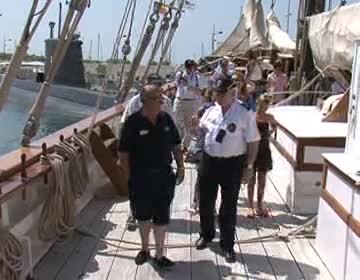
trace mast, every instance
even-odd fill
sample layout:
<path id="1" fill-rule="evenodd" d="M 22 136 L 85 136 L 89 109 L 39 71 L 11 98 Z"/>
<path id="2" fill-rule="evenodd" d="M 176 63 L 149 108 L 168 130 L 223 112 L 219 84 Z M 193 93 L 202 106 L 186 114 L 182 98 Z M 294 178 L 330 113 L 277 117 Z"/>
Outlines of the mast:
<path id="1" fill-rule="evenodd" d="M 97 61 L 100 61 L 100 33 L 98 33 L 97 44 Z"/>
<path id="2" fill-rule="evenodd" d="M 287 16 L 287 33 L 289 33 L 290 23 L 290 17 L 292 16 L 291 9 L 291 0 L 288 0 L 288 12 L 286 16 Z"/>
<path id="3" fill-rule="evenodd" d="M 92 59 L 92 40 L 90 40 L 89 56 L 89 61 L 93 60 Z"/>
<path id="4" fill-rule="evenodd" d="M 302 78 L 304 73 L 307 80 L 312 79 L 314 67 L 313 58 L 307 34 L 308 33 L 306 21 L 306 17 L 321 13 L 325 11 L 326 0 L 302 0 L 299 4 L 299 16 L 298 20 L 299 24 L 298 27 L 297 50 L 300 51 L 299 55 L 300 57 L 298 62 L 299 66 L 297 70 L 297 87 L 300 88 Z"/>
<path id="5" fill-rule="evenodd" d="M 59 20 L 58 25 L 58 38 L 60 38 L 61 31 L 62 21 L 62 3 L 63 2 L 59 1 L 59 17 L 58 22 Z"/>

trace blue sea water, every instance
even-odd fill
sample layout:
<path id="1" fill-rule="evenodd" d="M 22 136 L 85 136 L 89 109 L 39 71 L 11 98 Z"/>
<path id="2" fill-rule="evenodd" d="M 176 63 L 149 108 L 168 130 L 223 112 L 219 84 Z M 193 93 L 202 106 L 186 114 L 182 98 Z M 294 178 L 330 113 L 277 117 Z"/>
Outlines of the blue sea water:
<path id="1" fill-rule="evenodd" d="M 2 155 L 20 147 L 21 138 L 24 125 L 29 116 L 29 112 L 35 100 L 37 93 L 16 88 L 12 88 L 7 102 L 2 112 L 0 112 L 0 155 Z M 66 101 L 61 99 L 49 96 L 47 100 L 46 107 L 41 119 L 41 126 L 36 139 L 43 137 L 89 116 L 92 112 L 93 108 Z"/>

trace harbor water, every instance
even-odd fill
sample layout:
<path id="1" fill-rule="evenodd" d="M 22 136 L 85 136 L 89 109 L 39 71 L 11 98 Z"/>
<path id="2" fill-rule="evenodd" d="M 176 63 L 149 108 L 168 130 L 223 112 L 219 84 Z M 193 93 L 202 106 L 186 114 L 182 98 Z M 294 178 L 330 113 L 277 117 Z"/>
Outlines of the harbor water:
<path id="1" fill-rule="evenodd" d="M 36 92 L 24 90 L 16 88 L 12 88 L 9 98 L 2 112 L 0 112 L 0 155 L 2 155 L 20 147 L 23 127 L 29 116 L 29 112 L 35 100 L 37 94 Z M 41 119 L 40 129 L 36 138 L 35 139 L 41 138 L 67 126 L 84 119 L 92 113 L 93 108 L 50 96 L 47 100 L 46 107 Z"/>

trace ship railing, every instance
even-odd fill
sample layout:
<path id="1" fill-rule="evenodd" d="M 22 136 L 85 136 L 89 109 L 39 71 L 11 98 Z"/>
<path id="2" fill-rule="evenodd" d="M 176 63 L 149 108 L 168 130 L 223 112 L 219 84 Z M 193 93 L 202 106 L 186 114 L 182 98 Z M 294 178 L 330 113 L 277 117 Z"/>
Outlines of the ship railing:
<path id="1" fill-rule="evenodd" d="M 46 176 L 51 170 L 51 166 L 40 164 L 40 159 L 43 154 L 43 144 L 46 144 L 46 149 L 47 153 L 52 153 L 55 149 L 55 145 L 59 143 L 59 139 L 69 140 L 72 136 L 75 130 L 80 133 L 86 133 L 88 130 L 92 120 L 92 116 L 69 126 L 41 139 L 34 142 L 28 147 L 23 147 L 13 151 L 0 157 L 0 205 L 9 200 L 16 193 L 20 191 L 26 191 L 26 188 L 32 186 L 31 182 L 42 176 Z M 119 104 L 98 114 L 94 127 L 97 127 L 110 121 L 121 115 L 124 109 L 123 105 Z"/>

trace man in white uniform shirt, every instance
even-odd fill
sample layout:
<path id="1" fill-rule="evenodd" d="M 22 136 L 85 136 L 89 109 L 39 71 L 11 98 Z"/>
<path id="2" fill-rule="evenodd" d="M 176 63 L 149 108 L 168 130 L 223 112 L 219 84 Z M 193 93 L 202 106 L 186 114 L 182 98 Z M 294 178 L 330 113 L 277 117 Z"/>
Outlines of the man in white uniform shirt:
<path id="1" fill-rule="evenodd" d="M 191 139 L 190 131 L 192 124 L 192 118 L 199 106 L 199 75 L 196 69 L 196 63 L 192 60 L 186 60 L 184 64 L 185 68 L 185 71 L 180 71 L 176 74 L 176 78 L 175 80 L 177 88 L 176 96 L 174 104 L 174 114 L 175 122 L 180 133 L 180 135 L 183 140 L 183 149 L 187 149 L 190 143 Z"/>
<path id="2" fill-rule="evenodd" d="M 221 203 L 219 215 L 220 239 L 220 244 L 227 262 L 235 262 L 236 256 L 233 248 L 234 242 L 237 207 L 237 201 L 239 193 L 241 181 L 246 183 L 253 173 L 253 165 L 256 158 L 258 145 L 260 138 L 254 115 L 249 112 L 236 98 L 232 86 L 232 79 L 225 78 L 215 81 L 214 94 L 215 94 L 216 104 L 208 109 L 200 120 L 200 126 L 204 135 L 204 148 L 202 164 L 199 174 L 200 206 L 200 223 L 201 229 L 200 238 L 196 241 L 197 250 L 205 249 L 215 236 L 214 212 L 219 184 L 221 188 Z"/>
<path id="3" fill-rule="evenodd" d="M 143 106 L 142 97 L 142 93 L 139 93 L 131 98 L 128 102 L 123 113 L 121 117 L 120 124 L 120 134 L 123 126 L 126 120 L 132 115 L 137 112 L 141 110 Z M 171 100 L 166 95 L 162 94 L 162 101 L 161 110 L 167 113 L 172 117 L 172 107 Z M 130 213 L 128 218 L 127 223 L 128 230 L 136 230 L 137 224 L 136 220 L 134 217 L 134 211 L 132 203 L 130 203 Z M 147 84 L 158 85 L 160 91 L 163 83 L 164 82 L 160 76 L 154 74 L 149 76 L 147 79 Z"/>

